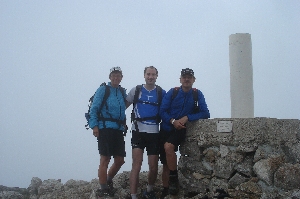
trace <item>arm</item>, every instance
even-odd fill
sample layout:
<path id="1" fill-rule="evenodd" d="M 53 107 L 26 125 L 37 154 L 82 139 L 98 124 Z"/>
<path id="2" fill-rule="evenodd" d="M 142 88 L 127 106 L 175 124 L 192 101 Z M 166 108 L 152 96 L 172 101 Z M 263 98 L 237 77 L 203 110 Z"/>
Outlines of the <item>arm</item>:
<path id="1" fill-rule="evenodd" d="M 126 102 L 126 110 L 131 104 L 133 103 L 131 103 L 126 100 L 125 104 Z"/>
<path id="2" fill-rule="evenodd" d="M 93 135 L 96 137 L 100 136 L 99 135 L 99 130 L 98 126 L 95 126 L 93 129 Z"/>
<path id="3" fill-rule="evenodd" d="M 105 91 L 105 86 L 102 86 L 98 88 L 94 96 L 93 102 L 91 106 L 90 112 L 90 116 L 89 123 L 90 128 L 94 129 L 94 128 L 96 125 L 98 129 L 98 115 L 101 103 L 102 103 Z"/>
<path id="4" fill-rule="evenodd" d="M 135 87 L 131 89 L 126 98 L 126 109 L 133 103 L 135 91 L 136 89 L 136 87 Z"/>
<path id="5" fill-rule="evenodd" d="M 171 118 L 171 123 L 173 123 L 174 127 L 179 130 L 180 129 L 186 128 L 186 127 L 185 125 L 188 120 L 188 117 L 186 116 L 183 117 L 177 120 L 173 119 L 173 121 Z"/>

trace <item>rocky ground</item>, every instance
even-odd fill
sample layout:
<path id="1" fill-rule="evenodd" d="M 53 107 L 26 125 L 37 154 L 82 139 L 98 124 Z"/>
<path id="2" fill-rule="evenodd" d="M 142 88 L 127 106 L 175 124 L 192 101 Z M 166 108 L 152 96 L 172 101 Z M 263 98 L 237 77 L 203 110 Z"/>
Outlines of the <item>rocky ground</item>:
<path id="1" fill-rule="evenodd" d="M 97 199 L 95 194 L 95 190 L 99 187 L 98 179 L 93 179 L 89 182 L 81 180 L 69 180 L 64 184 L 58 179 L 50 179 L 42 181 L 42 180 L 36 177 L 33 177 L 30 184 L 28 188 L 8 187 L 0 185 L 0 199 L 63 199 Z M 129 187 L 129 172 L 124 172 L 117 175 L 114 179 L 114 187 L 116 188 L 115 199 L 125 199 L 130 196 Z M 147 184 L 147 172 L 141 172 L 138 193 L 138 197 L 142 199 L 142 191 L 146 188 Z M 192 198 L 196 199 L 204 197 L 205 199 L 205 195 L 201 194 L 196 196 L 191 193 L 185 193 L 184 190 L 181 190 L 177 197 L 173 197 L 169 196 L 165 197 L 166 199 L 173 198 L 183 199 L 184 198 Z M 161 175 L 162 167 L 159 168 L 159 173 L 154 189 L 158 198 L 160 197 L 160 192 L 162 189 Z"/>

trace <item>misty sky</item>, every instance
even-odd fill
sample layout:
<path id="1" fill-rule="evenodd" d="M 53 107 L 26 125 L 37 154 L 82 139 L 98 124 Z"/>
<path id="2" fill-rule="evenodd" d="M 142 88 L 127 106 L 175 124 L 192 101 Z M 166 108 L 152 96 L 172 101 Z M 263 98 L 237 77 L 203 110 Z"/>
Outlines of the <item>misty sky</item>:
<path id="1" fill-rule="evenodd" d="M 300 0 L 270 0 L 238 1 L 234 0 L 188 1 L 85 1 L 57 0 L 51 1 L 11 0 L 0 0 L 0 180 L 0 185 L 23 187 L 28 188 L 32 177 L 38 177 L 42 179 L 62 179 L 63 184 L 70 179 L 89 181 L 97 176 L 99 161 L 96 138 L 92 134 L 92 130 L 86 130 L 84 114 L 87 110 L 88 100 L 102 82 L 108 82 L 109 68 L 119 65 L 123 70 L 124 77 L 121 83 L 128 91 L 138 84 L 144 83 L 143 70 L 145 66 L 153 65 L 158 68 L 159 75 L 156 83 L 168 91 L 172 87 L 179 86 L 179 75 L 182 68 L 192 68 L 197 79 L 194 85 L 203 92 L 212 118 L 227 118 L 231 117 L 230 106 L 229 35 L 237 33 L 251 33 L 252 49 L 254 101 L 254 117 L 267 117 L 285 119 L 300 119 L 299 91 L 300 83 L 300 11 Z M 130 171 L 131 165 L 130 132 L 126 138 L 127 157 L 121 171 Z M 147 161 L 144 161 L 142 169 L 147 170 Z M 127 112 L 129 122 L 131 106 Z"/>

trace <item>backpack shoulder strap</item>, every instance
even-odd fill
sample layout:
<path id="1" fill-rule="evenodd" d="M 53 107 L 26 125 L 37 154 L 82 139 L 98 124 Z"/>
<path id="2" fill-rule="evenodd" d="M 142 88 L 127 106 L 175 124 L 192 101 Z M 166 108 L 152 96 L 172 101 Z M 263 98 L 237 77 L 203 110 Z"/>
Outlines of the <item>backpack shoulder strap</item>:
<path id="1" fill-rule="evenodd" d="M 126 101 L 126 95 L 125 88 L 124 88 L 120 86 L 120 90 L 122 94 L 124 101 L 125 103 Z"/>
<path id="2" fill-rule="evenodd" d="M 199 111 L 198 100 L 198 89 L 197 88 L 193 88 L 192 92 L 193 92 L 194 107 L 194 110 L 195 112 Z"/>
<path id="3" fill-rule="evenodd" d="M 193 89 L 192 93 L 193 91 L 193 97 L 194 101 L 198 101 L 198 89 L 196 88 L 191 88 Z"/>
<path id="4" fill-rule="evenodd" d="M 133 102 L 132 110 L 131 115 L 131 121 L 135 126 L 136 131 L 139 132 L 138 126 L 134 111 L 134 106 L 138 101 L 139 94 L 142 88 L 142 85 L 137 85 L 135 91 Z"/>
<path id="5" fill-rule="evenodd" d="M 142 88 L 142 85 L 137 85 L 135 91 L 133 102 L 133 104 L 136 104 L 138 101 L 139 94 Z"/>
<path id="6" fill-rule="evenodd" d="M 177 95 L 179 91 L 180 87 L 176 87 L 173 89 L 172 98 L 171 97 L 172 101 Z"/>
<path id="7" fill-rule="evenodd" d="M 157 94 L 158 102 L 157 100 L 159 107 L 161 105 L 162 99 L 162 88 L 160 86 L 156 85 L 157 93 Z"/>
<path id="8" fill-rule="evenodd" d="M 99 111 L 101 112 L 102 109 L 108 98 L 110 94 L 110 89 L 108 85 L 104 84 L 103 86 L 105 86 L 105 93 L 101 104 L 100 107 Z"/>

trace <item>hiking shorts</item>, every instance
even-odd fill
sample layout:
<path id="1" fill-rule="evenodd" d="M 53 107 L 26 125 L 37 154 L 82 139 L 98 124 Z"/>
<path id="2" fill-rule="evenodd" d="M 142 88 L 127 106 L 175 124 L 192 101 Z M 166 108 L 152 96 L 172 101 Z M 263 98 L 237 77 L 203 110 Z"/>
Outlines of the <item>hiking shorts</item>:
<path id="1" fill-rule="evenodd" d="M 144 150 L 145 147 L 148 155 L 159 155 L 160 150 L 159 149 L 159 133 L 152 133 L 140 132 L 132 131 L 132 136 L 131 143 L 132 149 L 137 148 Z"/>
<path id="2" fill-rule="evenodd" d="M 167 164 L 166 159 L 166 154 L 164 148 L 164 144 L 167 142 L 172 144 L 175 146 L 174 151 L 177 152 L 178 150 L 178 146 L 185 140 L 186 134 L 186 129 L 177 130 L 175 129 L 171 131 L 167 131 L 161 130 L 160 133 L 160 160 L 162 164 Z"/>
<path id="3" fill-rule="evenodd" d="M 113 157 L 117 156 L 126 157 L 125 147 L 125 143 L 123 133 L 123 131 L 114 129 L 107 128 L 105 129 L 100 129 L 99 131 L 99 135 L 97 139 L 98 143 L 98 146 L 99 154 L 105 156 L 113 156 Z"/>

